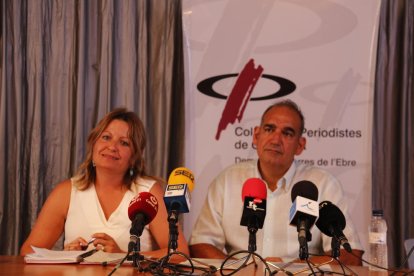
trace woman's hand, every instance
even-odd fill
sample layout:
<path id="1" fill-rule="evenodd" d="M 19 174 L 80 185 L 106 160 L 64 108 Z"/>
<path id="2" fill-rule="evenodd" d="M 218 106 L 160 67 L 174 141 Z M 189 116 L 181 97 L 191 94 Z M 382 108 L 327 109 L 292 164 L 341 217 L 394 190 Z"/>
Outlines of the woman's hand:
<path id="1" fill-rule="evenodd" d="M 96 239 L 93 241 L 93 245 L 97 248 L 95 249 L 101 250 L 105 252 L 109 252 L 113 253 L 118 252 L 123 252 L 119 247 L 118 245 L 112 237 L 104 233 L 96 233 L 91 236 Z"/>
<path id="2" fill-rule="evenodd" d="M 64 248 L 65 251 L 72 251 L 79 250 L 77 251 L 84 250 L 85 250 L 85 245 L 89 244 L 88 243 L 84 238 L 80 237 L 77 238 L 71 242 L 65 245 Z"/>

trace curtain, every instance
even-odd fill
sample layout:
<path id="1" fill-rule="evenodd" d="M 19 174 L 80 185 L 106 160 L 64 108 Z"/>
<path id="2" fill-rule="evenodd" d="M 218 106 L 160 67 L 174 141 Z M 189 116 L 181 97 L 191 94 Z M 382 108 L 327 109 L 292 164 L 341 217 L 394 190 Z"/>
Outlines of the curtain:
<path id="1" fill-rule="evenodd" d="M 386 0 L 382 2 L 378 37 L 377 64 L 375 86 L 373 138 L 373 182 L 372 187 L 373 209 L 383 209 L 388 226 L 388 251 L 390 268 L 400 266 L 405 256 L 403 244 L 405 239 L 414 237 L 414 113 L 414 0 Z"/>
<path id="2" fill-rule="evenodd" d="M 86 1 L 68 0 L 6 0 L 1 2 L 0 67 L 0 254 L 7 255 L 17 254 L 22 243 L 27 237 L 45 199 L 57 183 L 73 175 L 84 157 L 87 135 L 100 118 L 113 108 L 123 106 L 137 113 L 146 127 L 148 142 L 145 156 L 150 174 L 165 178 L 172 169 L 182 164 L 184 96 L 183 85 L 183 65 L 181 19 L 181 1 L 149 0 L 90 0 Z"/>

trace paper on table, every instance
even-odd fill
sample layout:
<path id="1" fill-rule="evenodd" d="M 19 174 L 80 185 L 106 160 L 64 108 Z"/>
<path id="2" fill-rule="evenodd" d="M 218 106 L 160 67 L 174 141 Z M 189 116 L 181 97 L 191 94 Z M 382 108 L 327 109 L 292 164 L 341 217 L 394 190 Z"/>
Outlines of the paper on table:
<path id="1" fill-rule="evenodd" d="M 46 264 L 61 263 L 74 263 L 91 264 L 114 263 L 119 261 L 125 257 L 126 253 L 109 253 L 101 251 L 91 252 L 93 254 L 82 259 L 81 255 L 89 251 L 59 251 L 36 247 L 32 246 L 34 253 L 26 255 L 24 259 L 26 263 L 42 263 Z"/>
<path id="2" fill-rule="evenodd" d="M 39 248 L 34 246 L 31 247 L 35 253 L 27 254 L 24 259 L 26 263 L 77 263 L 81 261 L 80 255 L 86 251 L 61 251 L 51 250 L 43 248 Z"/>
<path id="3" fill-rule="evenodd" d="M 96 253 L 88 257 L 84 258 L 81 264 L 101 264 L 105 263 L 108 264 L 112 263 L 116 263 L 120 261 L 125 257 L 126 253 L 109 253 L 101 251 L 97 251 Z"/>

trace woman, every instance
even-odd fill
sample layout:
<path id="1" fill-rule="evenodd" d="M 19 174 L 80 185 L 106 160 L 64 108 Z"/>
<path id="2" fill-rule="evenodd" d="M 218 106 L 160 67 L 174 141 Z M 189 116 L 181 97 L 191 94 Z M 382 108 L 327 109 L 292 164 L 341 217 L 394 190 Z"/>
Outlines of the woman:
<path id="1" fill-rule="evenodd" d="M 33 252 L 31 245 L 43 248 L 52 248 L 60 236 L 64 231 L 64 250 L 83 250 L 90 240 L 97 249 L 107 252 L 127 252 L 131 222 L 128 217 L 128 207 L 131 200 L 137 193 L 145 191 L 152 193 L 158 200 L 158 212 L 154 219 L 146 226 L 140 239 L 141 253 L 157 258 L 162 257 L 167 254 L 169 240 L 167 214 L 163 199 L 164 192 L 160 184 L 152 177 L 146 175 L 143 153 L 146 144 L 145 131 L 142 123 L 135 113 L 130 112 L 123 108 L 117 108 L 105 116 L 91 132 L 88 138 L 86 159 L 80 166 L 78 173 L 72 178 L 59 183 L 54 189 L 47 199 L 29 236 L 22 246 L 20 254 L 24 255 Z M 188 255 L 188 246 L 184 236 L 180 233 L 177 250 Z"/>

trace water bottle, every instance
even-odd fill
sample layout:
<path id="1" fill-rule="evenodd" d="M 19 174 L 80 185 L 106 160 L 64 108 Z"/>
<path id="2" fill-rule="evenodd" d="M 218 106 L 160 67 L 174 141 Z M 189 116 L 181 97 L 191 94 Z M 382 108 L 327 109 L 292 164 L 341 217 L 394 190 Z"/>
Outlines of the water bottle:
<path id="1" fill-rule="evenodd" d="M 386 268 L 388 268 L 387 243 L 386 241 L 387 229 L 387 225 L 385 220 L 383 216 L 383 210 L 373 210 L 372 215 L 371 221 L 369 227 L 369 255 L 370 257 L 369 262 L 376 265 Z M 371 270 L 381 270 L 383 269 L 370 265 L 369 268 Z"/>

